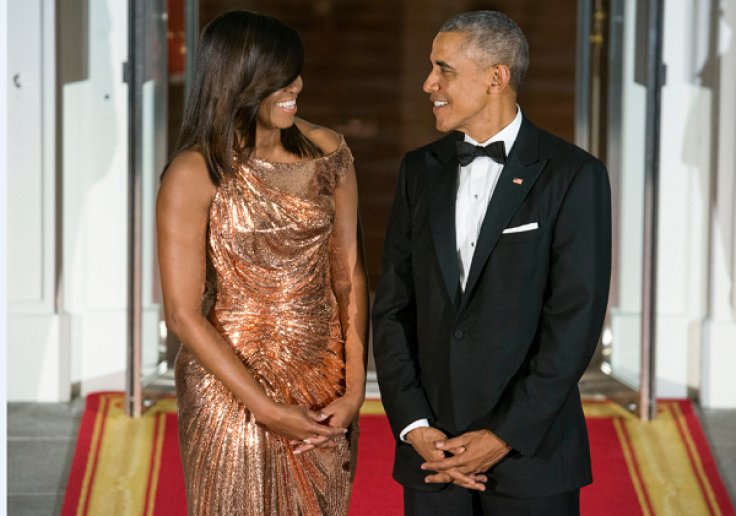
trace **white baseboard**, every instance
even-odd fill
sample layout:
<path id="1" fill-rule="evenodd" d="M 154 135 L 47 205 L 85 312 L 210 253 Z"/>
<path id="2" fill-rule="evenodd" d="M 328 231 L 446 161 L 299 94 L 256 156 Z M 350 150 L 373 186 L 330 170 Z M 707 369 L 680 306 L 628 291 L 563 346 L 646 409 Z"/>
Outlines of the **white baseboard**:
<path id="1" fill-rule="evenodd" d="M 657 316 L 656 339 L 656 372 L 657 376 L 656 393 L 657 398 L 688 398 L 688 382 L 689 330 L 692 319 L 678 314 L 679 315 L 661 315 Z"/>
<path id="2" fill-rule="evenodd" d="M 736 372 L 734 368 L 736 364 L 736 322 L 730 321 L 724 322 L 720 321 L 706 320 L 704 327 L 704 333 L 700 400 L 702 407 L 715 408 L 736 408 Z"/>
<path id="3" fill-rule="evenodd" d="M 381 397 L 379 388 L 377 380 L 377 376 L 375 371 L 367 371 L 366 386 L 366 390 L 365 399 L 380 399 Z"/>
<path id="4" fill-rule="evenodd" d="M 676 315 L 661 315 L 657 316 L 656 339 L 656 397 L 661 398 L 686 398 L 688 394 L 688 361 L 693 339 L 699 337 L 699 333 L 694 335 L 691 330 L 692 324 L 699 324 L 698 319 L 678 314 Z M 641 317 L 639 313 L 612 313 L 613 344 L 611 357 L 614 377 L 635 389 L 640 383 L 641 343 Z"/>
<path id="5" fill-rule="evenodd" d="M 70 320 L 68 316 L 52 314 L 8 314 L 7 401 L 43 402 L 58 402 L 69 401 L 71 394 L 71 337 Z"/>
<path id="6" fill-rule="evenodd" d="M 85 398 L 89 393 L 104 391 L 124 391 L 125 389 L 126 371 L 125 370 L 95 377 L 87 378 L 81 381 L 80 390 L 80 395 Z"/>

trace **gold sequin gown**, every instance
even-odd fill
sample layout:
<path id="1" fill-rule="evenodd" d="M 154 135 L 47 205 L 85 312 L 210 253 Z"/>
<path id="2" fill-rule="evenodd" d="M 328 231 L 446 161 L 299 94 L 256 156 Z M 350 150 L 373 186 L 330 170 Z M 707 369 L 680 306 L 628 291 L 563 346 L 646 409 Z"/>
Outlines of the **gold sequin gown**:
<path id="1" fill-rule="evenodd" d="M 331 285 L 330 256 L 330 236 L 335 214 L 333 192 L 339 178 L 352 166 L 353 158 L 343 139 L 334 153 L 302 163 L 290 164 L 271 163 L 252 158 L 235 166 L 235 178 L 222 180 L 210 207 L 208 234 L 208 277 L 205 297 L 215 296 L 208 318 L 273 399 L 318 410 L 345 393 L 344 343 L 337 301 Z M 186 348 L 182 347 L 176 365 L 180 447 L 186 484 L 189 516 L 344 516 L 348 512 L 357 440 L 356 422 L 336 449 L 319 449 L 295 455 L 289 441 L 267 430 Z"/>

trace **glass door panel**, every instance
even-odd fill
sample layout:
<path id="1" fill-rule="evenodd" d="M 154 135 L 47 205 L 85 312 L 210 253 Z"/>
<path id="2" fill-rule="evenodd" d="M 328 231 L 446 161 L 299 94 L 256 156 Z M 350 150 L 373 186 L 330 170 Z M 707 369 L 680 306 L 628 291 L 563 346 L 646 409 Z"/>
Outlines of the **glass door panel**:
<path id="1" fill-rule="evenodd" d="M 661 30 L 657 22 L 661 12 L 661 0 L 581 0 L 580 41 L 590 47 L 579 50 L 580 61 L 578 119 L 579 128 L 578 141 L 606 163 L 610 177 L 612 193 L 613 243 L 611 290 L 608 312 L 596 362 L 610 380 L 600 392 L 618 401 L 632 411 L 648 410 L 653 404 L 653 317 L 655 274 L 652 258 L 656 249 L 656 218 L 657 168 L 660 76 L 652 73 L 657 68 L 648 61 L 648 54 L 660 65 L 662 53 L 652 52 L 652 43 L 661 42 Z"/>
<path id="2" fill-rule="evenodd" d="M 166 0 L 129 0 L 129 57 L 126 73 L 129 85 L 129 161 L 130 189 L 129 288 L 130 294 L 129 311 L 129 372 L 126 407 L 131 415 L 138 416 L 144 409 L 147 390 L 167 370 L 165 341 L 166 331 L 163 321 L 161 289 L 156 251 L 155 204 L 160 174 L 167 159 L 167 21 Z"/>
<path id="3" fill-rule="evenodd" d="M 645 51 L 641 38 L 637 38 L 637 15 L 641 20 L 641 13 L 637 11 L 637 0 L 611 0 L 611 60 L 608 139 L 607 162 L 611 178 L 614 228 L 613 249 L 613 265 L 609 314 L 603 340 L 604 348 L 604 370 L 626 385 L 639 391 L 641 376 L 642 301 L 643 232 L 647 87 L 641 76 L 641 56 Z"/>

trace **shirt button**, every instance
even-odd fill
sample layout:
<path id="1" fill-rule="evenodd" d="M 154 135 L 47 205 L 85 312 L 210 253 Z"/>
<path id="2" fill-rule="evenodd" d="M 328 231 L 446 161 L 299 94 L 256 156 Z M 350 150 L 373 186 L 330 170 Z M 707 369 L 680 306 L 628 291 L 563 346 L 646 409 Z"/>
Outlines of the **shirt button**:
<path id="1" fill-rule="evenodd" d="M 478 195 L 474 195 L 474 197 L 477 201 L 478 198 Z"/>
<path id="2" fill-rule="evenodd" d="M 455 338 L 458 339 L 462 339 L 464 335 L 463 331 L 458 329 L 459 330 L 455 330 L 454 335 Z"/>
<path id="3" fill-rule="evenodd" d="M 474 247 L 474 242 L 471 242 L 471 247 Z"/>

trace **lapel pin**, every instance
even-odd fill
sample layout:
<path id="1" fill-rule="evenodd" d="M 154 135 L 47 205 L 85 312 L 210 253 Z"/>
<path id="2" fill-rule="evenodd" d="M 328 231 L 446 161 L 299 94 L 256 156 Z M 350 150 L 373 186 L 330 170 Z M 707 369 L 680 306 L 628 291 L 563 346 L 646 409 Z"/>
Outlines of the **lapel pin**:
<path id="1" fill-rule="evenodd" d="M 513 181 L 513 183 L 520 185 L 523 183 L 523 180 L 519 178 L 514 178 Z"/>

